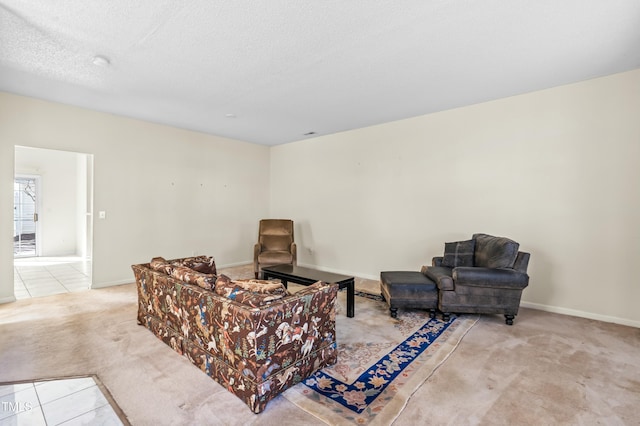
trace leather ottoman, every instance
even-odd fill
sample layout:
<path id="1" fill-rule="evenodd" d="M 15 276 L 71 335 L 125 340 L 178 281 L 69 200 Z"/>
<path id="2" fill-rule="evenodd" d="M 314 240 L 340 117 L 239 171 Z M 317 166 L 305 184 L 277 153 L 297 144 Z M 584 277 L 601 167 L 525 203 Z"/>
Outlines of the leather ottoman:
<path id="1" fill-rule="evenodd" d="M 438 292 L 436 284 L 422 273 L 414 271 L 385 271 L 380 273 L 380 280 L 381 294 L 389 306 L 390 314 L 392 318 L 397 318 L 397 312 L 398 308 L 407 308 L 428 309 L 430 312 L 430 317 L 435 318 L 436 309 L 438 304 Z"/>

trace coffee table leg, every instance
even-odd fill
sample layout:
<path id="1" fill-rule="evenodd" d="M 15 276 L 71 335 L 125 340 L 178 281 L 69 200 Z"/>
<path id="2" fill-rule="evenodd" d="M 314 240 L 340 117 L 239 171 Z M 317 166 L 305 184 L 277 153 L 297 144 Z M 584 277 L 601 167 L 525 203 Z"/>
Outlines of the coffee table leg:
<path id="1" fill-rule="evenodd" d="M 354 309 L 355 299 L 355 280 L 353 279 L 347 282 L 347 317 L 353 318 L 355 313 L 355 307 Z"/>

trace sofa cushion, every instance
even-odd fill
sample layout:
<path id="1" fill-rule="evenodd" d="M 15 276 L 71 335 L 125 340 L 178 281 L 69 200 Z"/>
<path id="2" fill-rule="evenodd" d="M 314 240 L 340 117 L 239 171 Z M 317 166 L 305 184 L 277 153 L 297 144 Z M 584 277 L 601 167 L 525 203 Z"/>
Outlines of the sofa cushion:
<path id="1" fill-rule="evenodd" d="M 288 295 L 285 287 L 284 292 L 279 289 L 272 289 L 273 293 L 247 290 L 245 287 L 252 287 L 257 285 L 257 283 L 247 284 L 249 280 L 235 281 L 224 275 L 220 275 L 216 280 L 215 289 L 215 293 L 240 303 L 254 307 L 258 307 L 266 305 L 274 301 L 279 300 Z M 270 283 L 267 286 L 274 283 Z"/>
<path id="2" fill-rule="evenodd" d="M 150 264 L 150 268 L 156 271 L 164 273 L 168 275 L 170 275 L 173 270 L 173 266 L 165 259 L 162 257 L 155 257 L 151 260 Z"/>
<path id="3" fill-rule="evenodd" d="M 175 260 L 172 262 L 174 266 L 183 266 L 204 274 L 216 275 L 217 274 L 215 262 L 214 258 L 211 256 L 201 255 L 199 256 L 191 257 Z"/>
<path id="4" fill-rule="evenodd" d="M 475 240 L 471 239 L 471 240 L 452 242 L 445 243 L 444 255 L 441 266 L 444 266 L 454 268 L 460 266 L 474 266 L 474 260 Z"/>
<path id="5" fill-rule="evenodd" d="M 504 237 L 497 237 L 485 234 L 474 234 L 473 238 L 476 242 L 475 247 L 474 266 L 492 268 L 513 268 L 518 253 L 519 243 Z"/>
<path id="6" fill-rule="evenodd" d="M 196 285 L 207 290 L 213 290 L 216 280 L 216 276 L 212 274 L 205 274 L 194 270 L 185 266 L 174 266 L 172 271 L 171 276 L 177 279 L 186 283 Z"/>
<path id="7" fill-rule="evenodd" d="M 431 280 L 436 283 L 439 290 L 455 290 L 454 282 L 452 277 L 452 273 L 453 269 L 448 267 L 438 266 L 423 266 L 420 271 L 425 275 Z"/>
<path id="8" fill-rule="evenodd" d="M 271 294 L 283 294 L 287 295 L 289 294 L 287 289 L 280 280 L 269 280 L 247 279 L 240 279 L 238 280 L 233 280 L 234 284 L 239 286 L 246 290 L 248 290 L 256 293 Z"/>
<path id="9" fill-rule="evenodd" d="M 292 263 L 293 257 L 292 253 L 288 251 L 267 251 L 259 254 L 258 257 L 258 262 L 261 264 L 287 264 Z"/>
<path id="10" fill-rule="evenodd" d="M 290 247 L 293 240 L 292 235 L 264 235 L 260 237 L 262 248 L 262 250 L 290 251 Z"/>

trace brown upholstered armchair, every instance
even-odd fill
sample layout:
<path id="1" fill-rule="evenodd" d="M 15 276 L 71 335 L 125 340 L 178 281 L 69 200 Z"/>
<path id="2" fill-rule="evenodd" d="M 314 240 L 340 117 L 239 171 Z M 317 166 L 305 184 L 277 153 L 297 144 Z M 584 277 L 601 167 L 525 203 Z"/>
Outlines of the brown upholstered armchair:
<path id="1" fill-rule="evenodd" d="M 297 255 L 296 244 L 294 241 L 294 224 L 292 220 L 284 219 L 262 219 L 259 225 L 258 243 L 254 245 L 254 267 L 255 277 L 259 278 L 260 272 L 262 267 L 280 264 L 297 264 Z"/>
<path id="2" fill-rule="evenodd" d="M 514 318 L 518 313 L 522 291 L 528 286 L 529 277 L 527 271 L 530 254 L 519 250 L 519 244 L 507 238 L 475 233 L 471 240 L 446 243 L 444 256 L 432 258 L 432 266 L 422 266 L 422 273 L 436 283 L 439 291 L 438 300 L 438 308 L 443 314 L 443 320 L 448 321 L 450 313 L 504 314 L 506 325 L 513 325 Z"/>

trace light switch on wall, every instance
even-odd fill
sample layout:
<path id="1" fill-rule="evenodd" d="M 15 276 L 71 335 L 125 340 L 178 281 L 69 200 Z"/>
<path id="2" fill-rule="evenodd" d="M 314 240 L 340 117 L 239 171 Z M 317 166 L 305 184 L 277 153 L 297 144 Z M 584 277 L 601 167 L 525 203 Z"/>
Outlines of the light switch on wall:
<path id="1" fill-rule="evenodd" d="M 106 211 L 99 211 L 99 219 L 106 219 Z"/>

